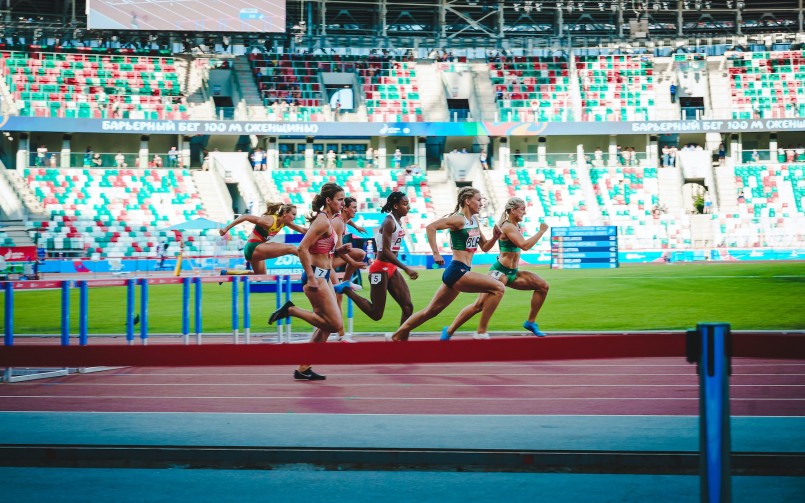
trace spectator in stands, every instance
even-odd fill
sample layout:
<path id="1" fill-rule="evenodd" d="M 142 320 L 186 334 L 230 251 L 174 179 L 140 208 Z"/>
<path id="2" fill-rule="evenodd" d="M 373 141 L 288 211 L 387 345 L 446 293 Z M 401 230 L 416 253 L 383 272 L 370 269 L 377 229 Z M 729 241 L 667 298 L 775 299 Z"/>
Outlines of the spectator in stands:
<path id="1" fill-rule="evenodd" d="M 168 152 L 168 167 L 177 167 L 178 163 L 178 156 L 179 152 L 176 146 L 172 146 L 170 150 Z"/>
<path id="2" fill-rule="evenodd" d="M 630 147 L 626 147 L 622 149 L 622 165 L 627 166 L 631 166 L 632 164 L 632 151 Z"/>
<path id="3" fill-rule="evenodd" d="M 514 164 L 519 167 L 524 165 L 524 162 L 520 149 L 516 149 L 514 154 L 513 156 Z"/>
<path id="4" fill-rule="evenodd" d="M 210 169 L 210 155 L 208 150 L 204 149 L 202 152 L 202 170 L 206 171 Z"/>
<path id="5" fill-rule="evenodd" d="M 83 166 L 86 167 L 91 167 L 94 154 L 94 151 L 93 151 L 91 146 L 88 146 L 85 151 L 84 157 L 83 160 Z"/>
<path id="6" fill-rule="evenodd" d="M 122 168 L 126 167 L 125 158 L 125 156 L 121 153 L 123 152 L 118 152 L 116 156 L 115 157 L 116 167 L 118 168 Z"/>
<path id="7" fill-rule="evenodd" d="M 726 148 L 724 142 L 720 143 L 718 147 L 717 152 L 718 161 L 721 166 L 725 165 L 726 153 Z"/>
<path id="8" fill-rule="evenodd" d="M 669 167 L 674 167 L 675 165 L 675 161 L 678 153 L 678 149 L 676 145 L 671 145 L 669 155 Z"/>
<path id="9" fill-rule="evenodd" d="M 487 170 L 489 169 L 487 157 L 487 151 L 483 148 L 480 153 L 479 158 L 480 163 L 483 170 Z"/>
<path id="10" fill-rule="evenodd" d="M 163 166 L 163 161 L 160 155 L 159 154 L 155 154 L 152 161 L 152 164 L 154 168 L 162 168 Z"/>
<path id="11" fill-rule="evenodd" d="M 368 167 L 372 167 L 374 162 L 374 154 L 373 147 L 369 146 L 366 151 L 365 157 L 366 163 Z"/>
<path id="12" fill-rule="evenodd" d="M 394 153 L 393 156 L 393 160 L 394 164 L 391 168 L 400 168 L 402 163 L 402 158 L 403 154 L 399 148 L 397 148 Z"/>
<path id="13" fill-rule="evenodd" d="M 789 163 L 794 162 L 796 158 L 796 152 L 793 146 L 790 143 L 785 152 L 786 156 L 786 162 Z"/>
<path id="14" fill-rule="evenodd" d="M 92 167 L 97 168 L 99 168 L 103 166 L 103 164 L 101 156 L 99 153 L 95 153 L 92 158 Z"/>
<path id="15" fill-rule="evenodd" d="M 668 145 L 667 144 L 662 146 L 662 166 L 665 167 L 669 167 L 670 165 L 670 149 Z"/>
<path id="16" fill-rule="evenodd" d="M 261 147 L 257 147 L 254 151 L 251 156 L 252 165 L 254 170 L 261 170 L 262 163 L 264 155 Z"/>
<path id="17" fill-rule="evenodd" d="M 596 148 L 593 155 L 593 164 L 595 167 L 599 167 L 603 166 L 603 152 L 601 148 L 602 147 L 596 147 Z"/>
<path id="18" fill-rule="evenodd" d="M 48 149 L 43 143 L 37 149 L 37 166 L 44 167 L 46 164 L 46 160 Z"/>
<path id="19" fill-rule="evenodd" d="M 704 203 L 703 213 L 706 214 L 711 214 L 712 212 L 712 201 L 709 190 L 704 193 L 703 199 Z"/>
<path id="20" fill-rule="evenodd" d="M 616 155 L 617 161 L 619 166 L 624 166 L 625 164 L 625 159 L 623 153 L 623 149 L 621 145 L 617 145 L 616 148 Z"/>
<path id="21" fill-rule="evenodd" d="M 329 149 L 326 155 L 326 168 L 329 169 L 335 168 L 336 164 L 336 157 L 337 157 L 335 152 L 333 149 Z"/>
<path id="22" fill-rule="evenodd" d="M 58 156 L 56 153 L 52 153 L 49 159 L 49 163 L 51 168 L 55 168 L 58 167 Z"/>
<path id="23" fill-rule="evenodd" d="M 672 81 L 669 87 L 669 91 L 671 102 L 672 103 L 676 103 L 677 87 L 675 83 L 673 82 Z"/>
<path id="24" fill-rule="evenodd" d="M 760 158 L 759 151 L 758 153 L 757 149 L 753 149 L 751 155 L 751 161 L 754 162 L 759 162 Z M 788 155 L 788 150 L 787 153 Z"/>

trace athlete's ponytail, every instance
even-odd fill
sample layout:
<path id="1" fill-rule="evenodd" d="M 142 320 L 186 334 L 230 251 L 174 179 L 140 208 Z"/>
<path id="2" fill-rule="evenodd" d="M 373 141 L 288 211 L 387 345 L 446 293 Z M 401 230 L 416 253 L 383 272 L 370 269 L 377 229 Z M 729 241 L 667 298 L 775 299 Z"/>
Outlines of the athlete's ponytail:
<path id="1" fill-rule="evenodd" d="M 399 203 L 406 194 L 398 190 L 393 192 L 388 195 L 386 202 L 380 211 L 383 213 L 390 213 L 395 205 Z"/>
<path id="2" fill-rule="evenodd" d="M 321 186 L 320 193 L 314 196 L 311 206 L 311 211 L 307 218 L 307 222 L 312 222 L 322 211 L 322 209 L 326 203 L 327 199 L 331 199 L 335 197 L 336 194 L 344 190 L 337 184 L 333 182 L 327 182 Z"/>
<path id="3" fill-rule="evenodd" d="M 504 208 L 504 210 L 497 224 L 499 228 L 507 221 L 510 211 L 520 206 L 525 206 L 525 202 L 522 198 L 518 197 L 511 197 L 507 202 Z"/>

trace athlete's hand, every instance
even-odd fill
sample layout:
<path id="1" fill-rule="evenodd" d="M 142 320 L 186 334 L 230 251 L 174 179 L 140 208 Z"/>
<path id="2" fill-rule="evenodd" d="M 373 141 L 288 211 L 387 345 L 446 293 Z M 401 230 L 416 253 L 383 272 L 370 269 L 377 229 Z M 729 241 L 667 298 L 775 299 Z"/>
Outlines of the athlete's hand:
<path id="1" fill-rule="evenodd" d="M 221 237 L 222 236 L 226 235 L 227 231 L 226 229 L 222 228 L 218 230 Z"/>
<path id="2" fill-rule="evenodd" d="M 542 222 L 539 229 L 542 232 L 548 231 L 549 227 L 546 223 Z"/>
<path id="3" fill-rule="evenodd" d="M 444 266 L 445 262 L 444 258 L 438 253 L 434 253 L 433 258 L 434 262 L 440 266 Z"/>
<path id="4" fill-rule="evenodd" d="M 419 275 L 417 271 L 408 269 L 410 270 L 408 270 L 405 271 L 411 280 L 415 280 L 417 279 Z"/>
<path id="5" fill-rule="evenodd" d="M 352 250 L 352 245 L 348 243 L 336 248 L 335 253 L 338 254 L 343 254 L 348 253 Z"/>
<path id="6" fill-rule="evenodd" d="M 499 239 L 502 234 L 502 232 L 500 228 L 496 223 L 493 228 L 493 232 L 492 237 L 494 239 Z"/>
<path id="7" fill-rule="evenodd" d="M 304 287 L 304 291 L 314 293 L 318 292 L 318 287 L 315 281 L 308 281 L 308 282 Z"/>

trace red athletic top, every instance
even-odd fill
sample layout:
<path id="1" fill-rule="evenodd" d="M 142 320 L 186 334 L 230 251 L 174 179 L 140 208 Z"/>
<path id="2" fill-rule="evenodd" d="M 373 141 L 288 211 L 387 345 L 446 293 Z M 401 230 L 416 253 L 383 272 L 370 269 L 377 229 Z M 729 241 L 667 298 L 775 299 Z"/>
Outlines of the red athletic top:
<path id="1" fill-rule="evenodd" d="M 335 245 L 335 234 L 331 219 L 328 219 L 330 227 L 330 236 L 320 238 L 310 247 L 309 252 L 312 254 L 329 254 L 330 256 L 334 255 Z M 337 219 L 341 217 L 336 214 Z"/>

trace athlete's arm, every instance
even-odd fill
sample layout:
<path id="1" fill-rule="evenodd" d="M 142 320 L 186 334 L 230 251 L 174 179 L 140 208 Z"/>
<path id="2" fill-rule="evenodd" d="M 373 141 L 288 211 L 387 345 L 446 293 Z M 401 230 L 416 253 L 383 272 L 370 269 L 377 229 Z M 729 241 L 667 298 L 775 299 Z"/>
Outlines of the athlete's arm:
<path id="1" fill-rule="evenodd" d="M 351 219 L 346 222 L 347 225 L 349 225 L 363 234 L 366 234 L 366 229 L 354 223 L 355 222 Z"/>
<path id="2" fill-rule="evenodd" d="M 509 222 L 504 224 L 502 231 L 509 241 L 510 241 L 516 246 L 524 250 L 530 250 L 539 240 L 545 233 L 548 230 L 549 226 L 543 222 L 540 225 L 539 231 L 533 236 L 527 239 L 523 237 L 517 226 Z"/>
<path id="3" fill-rule="evenodd" d="M 219 230 L 219 234 L 222 236 L 226 234 L 231 228 L 242 223 L 247 222 L 266 227 L 273 225 L 275 217 L 270 215 L 266 216 L 260 216 L 250 215 L 242 215 L 229 224 L 225 227 Z"/>
<path id="4" fill-rule="evenodd" d="M 287 227 L 299 233 L 305 234 L 307 232 L 308 228 L 300 226 L 292 222 L 293 223 L 290 223 L 286 224 Z"/>
<path id="5" fill-rule="evenodd" d="M 462 215 L 454 214 L 436 220 L 426 226 L 426 233 L 428 238 L 428 242 L 432 250 L 433 254 L 434 262 L 440 265 L 444 265 L 445 261 L 441 256 L 438 250 L 438 245 L 436 239 L 436 232 L 439 230 L 444 230 L 448 229 L 453 230 L 458 230 L 462 228 L 464 224 L 464 219 Z"/>
<path id="6" fill-rule="evenodd" d="M 491 238 L 487 239 L 481 231 L 479 225 L 480 245 L 481 250 L 485 252 L 490 250 L 498 240 L 501 234 L 500 230 L 497 226 L 493 227 L 493 233 Z"/>

